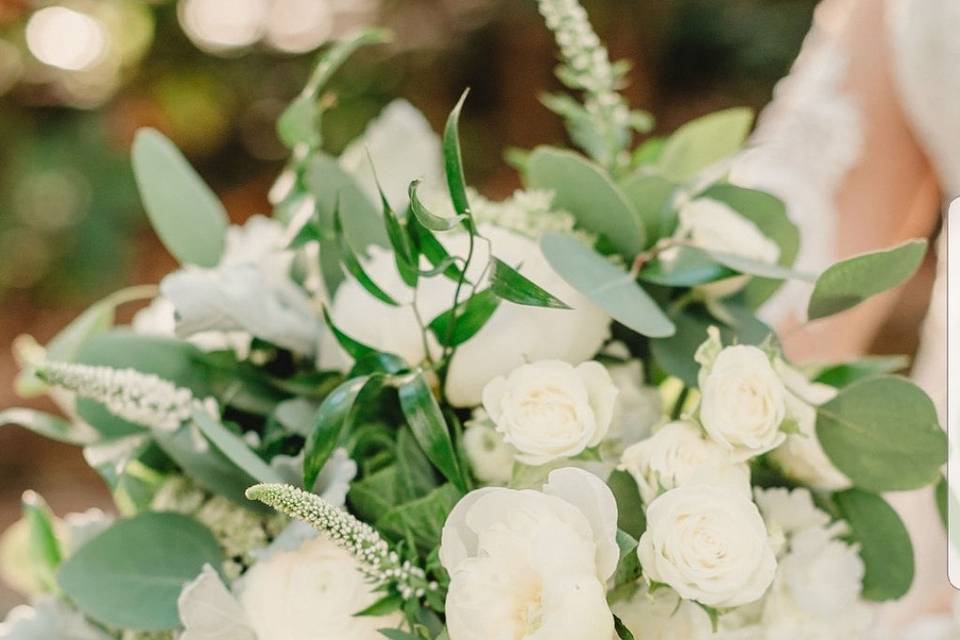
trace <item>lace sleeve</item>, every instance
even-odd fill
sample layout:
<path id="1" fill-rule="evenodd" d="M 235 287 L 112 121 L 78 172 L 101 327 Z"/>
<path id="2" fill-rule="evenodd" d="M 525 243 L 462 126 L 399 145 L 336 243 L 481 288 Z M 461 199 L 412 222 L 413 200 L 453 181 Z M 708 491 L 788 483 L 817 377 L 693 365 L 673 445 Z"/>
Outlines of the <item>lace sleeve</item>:
<path id="1" fill-rule="evenodd" d="M 770 192 L 785 201 L 788 214 L 800 230 L 801 248 L 796 264 L 800 270 L 818 272 L 835 260 L 835 193 L 859 155 L 863 138 L 860 113 L 854 99 L 842 92 L 848 61 L 836 35 L 849 15 L 850 2 L 825 2 L 818 7 L 812 27 L 790 74 L 777 85 L 772 103 L 762 113 L 748 149 L 732 163 L 731 180 L 737 184 Z M 765 321 L 775 324 L 791 315 L 804 315 L 802 304 L 808 297 L 810 285 L 799 282 L 788 282 L 763 310 Z"/>

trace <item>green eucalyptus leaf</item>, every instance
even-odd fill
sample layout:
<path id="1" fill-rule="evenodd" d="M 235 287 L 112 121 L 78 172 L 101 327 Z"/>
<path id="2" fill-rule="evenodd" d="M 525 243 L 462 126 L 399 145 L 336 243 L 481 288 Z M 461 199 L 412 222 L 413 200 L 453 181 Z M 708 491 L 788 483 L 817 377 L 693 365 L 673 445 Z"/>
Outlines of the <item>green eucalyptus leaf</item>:
<path id="1" fill-rule="evenodd" d="M 152 631 L 170 630 L 181 626 L 176 605 L 183 586 L 200 574 L 205 565 L 219 567 L 223 559 L 220 547 L 209 530 L 192 518 L 175 513 L 147 512 L 130 519 L 120 521 L 85 544 L 61 566 L 58 577 L 62 590 L 80 610 L 101 623 L 115 627 Z"/>
<path id="2" fill-rule="evenodd" d="M 284 483 L 283 478 L 271 467 L 249 448 L 245 441 L 203 410 L 196 410 L 193 414 L 193 421 L 216 448 L 222 452 L 229 460 L 246 473 L 261 483 Z"/>
<path id="3" fill-rule="evenodd" d="M 473 232 L 470 216 L 470 207 L 466 189 L 466 180 L 464 172 L 459 136 L 459 120 L 463 106 L 469 93 L 468 89 L 463 94 L 449 116 L 445 128 L 443 138 L 443 153 L 446 177 L 449 191 L 457 215 L 468 216 L 464 221 L 467 226 L 468 231 Z"/>
<path id="4" fill-rule="evenodd" d="M 559 309 L 570 309 L 569 306 L 525 277 L 517 270 L 495 257 L 491 257 L 490 284 L 490 290 L 501 299 L 521 305 Z"/>
<path id="5" fill-rule="evenodd" d="M 466 300 L 459 303 L 456 308 L 450 309 L 440 314 L 429 323 L 428 328 L 442 346 L 455 347 L 467 341 L 476 335 L 493 315 L 499 307 L 501 299 L 490 289 L 486 289 L 471 296 Z M 454 325 L 451 331 L 451 321 Z"/>
<path id="6" fill-rule="evenodd" d="M 817 435 L 828 457 L 859 488 L 878 492 L 917 489 L 936 482 L 947 455 L 947 438 L 939 424 L 935 407 L 927 395 L 914 384 L 900 377 L 885 375 L 862 379 L 843 388 L 835 398 L 818 408 Z"/>
<path id="7" fill-rule="evenodd" d="M 338 204 L 334 214 L 334 229 L 337 239 L 341 259 L 344 267 L 364 289 L 374 297 L 391 306 L 399 305 L 393 298 L 379 287 L 367 273 L 354 251 L 347 241 L 343 229 L 342 221 Z"/>
<path id="8" fill-rule="evenodd" d="M 555 195 L 554 206 L 573 214 L 579 225 L 589 231 L 605 238 L 623 256 L 632 258 L 646 247 L 645 229 L 638 213 L 624 194 L 601 167 L 574 152 L 547 147 L 539 147 L 530 155 L 526 176 L 529 186 L 553 191 Z"/>
<path id="9" fill-rule="evenodd" d="M 669 253 L 669 259 L 659 256 L 642 269 L 639 274 L 640 280 L 662 286 L 681 288 L 691 287 L 716 281 L 736 275 L 735 271 L 721 264 L 705 252 L 689 247 L 678 247 Z"/>
<path id="10" fill-rule="evenodd" d="M 312 433 L 308 438 L 304 447 L 304 487 L 313 487 L 324 465 L 336 448 L 351 424 L 354 407 L 360 394 L 371 384 L 380 380 L 378 376 L 360 376 L 346 381 L 336 388 L 323 402 L 317 412 Z"/>
<path id="11" fill-rule="evenodd" d="M 87 424 L 81 421 L 69 421 L 60 417 L 27 408 L 10 408 L 0 411 L 0 426 L 13 425 L 20 426 L 46 438 L 77 446 L 88 446 L 99 439 L 99 433 Z"/>
<path id="12" fill-rule="evenodd" d="M 399 385 L 398 389 L 401 408 L 418 443 L 430 460 L 444 476 L 461 491 L 466 491 L 467 487 L 448 426 L 438 403 L 422 373 L 416 373 Z"/>
<path id="13" fill-rule="evenodd" d="M 795 270 L 776 264 L 769 263 L 724 252 L 706 250 L 705 253 L 718 263 L 738 273 L 767 279 L 782 280 L 792 279 L 812 282 L 816 281 L 816 276 Z M 700 249 L 692 249 L 696 251 Z"/>
<path id="14" fill-rule="evenodd" d="M 814 381 L 838 388 L 844 387 L 858 380 L 878 375 L 896 373 L 906 370 L 910 363 L 910 357 L 903 355 L 895 355 L 891 356 L 867 356 L 855 361 L 833 365 L 820 370 L 817 374 Z"/>
<path id="15" fill-rule="evenodd" d="M 857 489 L 850 489 L 834 495 L 834 499 L 843 517 L 850 526 L 853 538 L 859 545 L 860 554 L 865 566 L 862 594 L 865 599 L 880 602 L 900 599 L 910 589 L 914 574 L 914 554 L 909 534 L 896 511 L 880 496 Z"/>
<path id="16" fill-rule="evenodd" d="M 653 246 L 658 240 L 672 234 L 676 225 L 676 214 L 673 208 L 673 199 L 677 187 L 674 183 L 660 176 L 638 173 L 625 178 L 620 184 L 620 188 L 637 213 L 645 231 L 646 240 L 645 247 Z"/>
<path id="17" fill-rule="evenodd" d="M 556 272 L 573 287 L 609 314 L 614 319 L 633 331 L 652 338 L 666 337 L 674 334 L 675 328 L 672 322 L 630 274 L 595 252 L 573 236 L 557 233 L 545 233 L 541 240 L 541 247 L 546 258 Z"/>
<path id="18" fill-rule="evenodd" d="M 921 264 L 926 253 L 927 241 L 916 238 L 891 249 L 859 255 L 840 262 L 830 267 L 818 278 L 808 306 L 808 319 L 813 320 L 836 314 L 855 306 L 872 296 L 902 284 L 914 274 Z"/>
<path id="19" fill-rule="evenodd" d="M 663 175 L 671 179 L 683 182 L 690 180 L 703 169 L 729 156 L 738 150 L 746 139 L 753 122 L 753 112 L 746 108 L 733 108 L 709 114 L 685 124 L 678 129 L 667 139 L 659 156 L 659 167 Z"/>
<path id="20" fill-rule="evenodd" d="M 214 268 L 219 262 L 225 248 L 225 235 L 229 221 L 223 205 L 170 140 L 154 129 L 142 129 L 137 132 L 132 148 L 132 164 L 145 209 L 157 234 L 170 253 L 182 263 Z"/>
<path id="21" fill-rule="evenodd" d="M 438 216 L 432 213 L 422 204 L 417 193 L 420 181 L 418 180 L 411 183 L 409 189 L 409 195 L 411 211 L 419 222 L 426 228 L 432 231 L 449 231 L 463 224 L 468 217 L 462 214 L 451 217 L 446 217 Z"/>

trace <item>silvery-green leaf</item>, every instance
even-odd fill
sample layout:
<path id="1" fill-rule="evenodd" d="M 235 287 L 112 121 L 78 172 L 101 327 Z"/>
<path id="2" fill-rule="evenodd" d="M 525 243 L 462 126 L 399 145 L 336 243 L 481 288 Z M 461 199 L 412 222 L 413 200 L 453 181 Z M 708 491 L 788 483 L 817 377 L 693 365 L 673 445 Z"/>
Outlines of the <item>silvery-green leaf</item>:
<path id="1" fill-rule="evenodd" d="M 659 156 L 659 168 L 666 177 L 683 182 L 691 179 L 700 171 L 737 151 L 745 140 L 753 122 L 753 114 L 749 108 L 733 108 L 709 114 L 685 124 L 675 131 L 667 140 Z"/>

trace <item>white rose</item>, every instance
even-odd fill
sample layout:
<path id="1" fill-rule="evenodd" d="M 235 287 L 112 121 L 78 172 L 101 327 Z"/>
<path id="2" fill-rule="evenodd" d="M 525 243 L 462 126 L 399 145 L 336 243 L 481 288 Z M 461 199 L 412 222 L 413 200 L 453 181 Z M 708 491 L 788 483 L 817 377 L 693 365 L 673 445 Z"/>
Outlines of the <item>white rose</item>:
<path id="1" fill-rule="evenodd" d="M 849 479 L 835 467 L 822 448 L 816 432 L 817 416 L 815 406 L 829 401 L 837 394 L 837 390 L 830 386 L 811 382 L 801 373 L 781 360 L 776 360 L 775 367 L 788 390 L 786 398 L 788 412 L 795 422 L 798 432 L 788 435 L 784 443 L 770 453 L 770 458 L 788 478 L 818 490 L 829 491 L 839 491 L 853 486 Z"/>
<path id="2" fill-rule="evenodd" d="M 777 566 L 776 559 L 768 541 L 767 528 L 755 504 L 738 492 L 706 485 L 695 485 L 671 490 L 654 500 L 647 510 L 647 528 L 639 541 L 638 555 L 646 576 L 651 580 L 669 585 L 685 599 L 694 600 L 708 606 L 724 608 L 747 604 L 760 598 L 773 581 Z"/>
<path id="3" fill-rule="evenodd" d="M 229 637 L 239 640 L 381 640 L 380 628 L 398 628 L 403 620 L 400 612 L 382 616 L 354 616 L 381 598 L 361 572 L 354 557 L 324 536 L 306 540 L 295 550 L 274 552 L 255 564 L 240 580 L 236 597 L 225 587 L 210 566 L 195 580 L 184 588 L 178 603 L 181 620 L 185 628 L 181 640 L 216 640 Z"/>
<path id="4" fill-rule="evenodd" d="M 476 335 L 459 347 L 451 363 L 446 388 L 448 398 L 456 407 L 479 405 L 483 386 L 492 378 L 505 374 L 528 361 L 551 359 L 578 362 L 594 357 L 609 333 L 609 316 L 571 287 L 552 270 L 534 241 L 498 227 L 481 225 L 480 231 L 490 241 L 495 256 L 511 265 L 518 266 L 523 274 L 573 308 L 569 310 L 548 309 L 502 302 L 493 315 Z M 400 280 L 392 252 L 371 248 L 369 260 L 363 263 L 368 275 L 402 306 L 390 306 L 373 297 L 351 277 L 340 285 L 334 297 L 331 311 L 334 321 L 355 339 L 374 348 L 399 355 L 412 364 L 422 362 L 426 355 L 420 328 L 409 304 L 413 301 L 412 291 Z M 421 278 L 417 298 L 420 315 L 427 323 L 451 307 L 456 284 L 447 277 Z M 323 343 L 320 365 L 324 368 L 345 368 L 349 361 L 328 331 Z M 465 233 L 450 233 L 437 236 L 451 255 L 466 256 L 468 239 Z M 477 243 L 473 264 L 467 276 L 477 282 L 490 256 L 486 242 Z M 431 334 L 428 339 L 433 355 L 439 355 L 439 346 Z"/>
<path id="5" fill-rule="evenodd" d="M 517 459 L 528 465 L 541 465 L 557 459 L 575 456 L 587 448 L 596 446 L 602 441 L 610 426 L 618 392 L 605 368 L 594 360 L 575 366 L 559 360 L 546 360 L 520 366 L 507 376 L 494 378 L 483 388 L 483 406 L 506 442 L 518 449 Z"/>
<path id="6" fill-rule="evenodd" d="M 463 448 L 475 477 L 482 482 L 489 484 L 505 485 L 510 482 L 516 453 L 515 448 L 505 442 L 502 435 L 491 425 L 484 421 L 472 423 L 463 433 Z"/>
<path id="7" fill-rule="evenodd" d="M 461 500 L 451 513 L 443 529 L 440 558 L 451 577 L 445 609 L 450 640 L 490 640 L 494 638 L 570 640 L 610 640 L 614 634 L 613 620 L 606 601 L 606 581 L 616 569 L 619 554 L 616 542 L 617 512 L 613 495 L 603 482 L 585 471 L 567 468 L 552 472 L 542 492 L 492 488 L 476 490 Z"/>
<path id="8" fill-rule="evenodd" d="M 715 442 L 705 439 L 700 429 L 693 423 L 686 421 L 676 421 L 662 427 L 646 440 L 636 443 L 624 451 L 619 468 L 630 473 L 635 480 L 645 503 L 649 504 L 663 491 L 696 483 L 722 484 L 750 496 L 750 471 L 746 463 L 731 463 L 728 452 Z"/>
<path id="9" fill-rule="evenodd" d="M 780 256 L 779 246 L 762 233 L 756 225 L 724 203 L 708 198 L 697 198 L 684 205 L 678 212 L 679 222 L 678 235 L 687 239 L 695 246 L 702 249 L 730 254 L 770 264 L 776 263 Z M 726 297 L 741 289 L 748 280 L 749 276 L 737 276 L 699 287 L 709 296 L 715 298 Z"/>
<path id="10" fill-rule="evenodd" d="M 702 367 L 700 374 L 700 387 L 701 393 L 700 420 L 709 436 L 728 450 L 735 460 L 745 460 L 779 446 L 786 438 L 780 427 L 787 415 L 786 404 L 787 391 L 765 353 L 757 347 L 738 345 L 723 348 L 710 365 Z"/>

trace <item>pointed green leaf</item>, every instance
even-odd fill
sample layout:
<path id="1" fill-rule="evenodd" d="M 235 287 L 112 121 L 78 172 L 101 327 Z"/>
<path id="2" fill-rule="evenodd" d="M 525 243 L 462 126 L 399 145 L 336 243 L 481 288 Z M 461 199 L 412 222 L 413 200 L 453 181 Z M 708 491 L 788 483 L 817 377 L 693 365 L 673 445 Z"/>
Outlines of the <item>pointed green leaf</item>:
<path id="1" fill-rule="evenodd" d="M 448 117 L 443 137 L 443 152 L 445 167 L 445 172 L 449 190 L 456 214 L 469 216 L 470 207 L 466 189 L 466 180 L 464 172 L 459 136 L 459 122 L 461 111 L 470 91 L 466 89 Z M 464 221 L 470 231 L 472 224 L 469 217 Z"/>
<path id="2" fill-rule="evenodd" d="M 430 460 L 445 477 L 462 491 L 466 491 L 467 487 L 458 460 L 450 432 L 439 405 L 421 372 L 410 377 L 398 387 L 401 408 L 418 443 Z"/>
<path id="3" fill-rule="evenodd" d="M 610 475 L 607 482 L 616 500 L 618 511 L 618 528 L 636 540 L 640 538 L 646 529 L 646 519 L 644 506 L 635 480 L 628 472 L 620 470 L 614 470 Z"/>
<path id="4" fill-rule="evenodd" d="M 462 224 L 468 217 L 461 214 L 451 217 L 444 217 L 438 216 L 430 212 L 422 203 L 417 195 L 417 191 L 420 181 L 418 180 L 411 183 L 409 189 L 409 195 L 411 210 L 418 221 L 426 228 L 432 231 L 448 231 L 453 229 Z"/>
<path id="5" fill-rule="evenodd" d="M 479 332 L 496 311 L 500 303 L 500 299 L 490 289 L 486 289 L 473 295 L 465 301 L 460 302 L 456 309 L 450 309 L 440 314 L 429 323 L 428 327 L 442 346 L 457 346 L 469 340 Z M 456 319 L 452 331 L 450 324 L 454 317 L 456 312 Z"/>
<path id="6" fill-rule="evenodd" d="M 917 489 L 936 482 L 947 455 L 947 438 L 939 424 L 936 410 L 931 400 L 921 389 L 906 379 L 894 376 L 878 376 L 863 379 L 843 388 L 835 398 L 818 408 L 817 435 L 828 457 L 859 488 L 879 492 Z"/>
<path id="7" fill-rule="evenodd" d="M 878 375 L 902 372 L 910 366 L 910 358 L 905 355 L 894 355 L 892 356 L 867 356 L 855 361 L 837 364 L 820 370 L 816 375 L 815 382 L 826 384 L 838 388 L 844 387 L 858 380 Z"/>
<path id="8" fill-rule="evenodd" d="M 85 544 L 61 566 L 58 577 L 61 588 L 74 604 L 83 612 L 99 622 L 114 627 L 153 631 L 171 630 L 181 626 L 176 603 L 184 585 L 198 576 L 206 564 L 219 568 L 223 558 L 219 545 L 208 529 L 192 518 L 174 513 L 148 512 L 117 523 Z"/>
<path id="9" fill-rule="evenodd" d="M 454 282 L 459 282 L 462 272 L 456 262 L 456 259 L 451 256 L 433 234 L 415 218 L 408 222 L 408 228 L 415 243 L 419 253 L 426 257 L 435 270 Z M 429 272 L 420 272 L 425 277 L 432 277 Z"/>
<path id="10" fill-rule="evenodd" d="M 491 256 L 490 289 L 498 297 L 516 304 L 557 309 L 570 309 L 569 306 L 525 277 L 518 271 L 497 258 Z"/>
<path id="11" fill-rule="evenodd" d="M 709 114 L 685 124 L 675 131 L 667 140 L 659 157 L 659 166 L 662 173 L 668 178 L 683 182 L 688 181 L 703 169 L 732 154 L 738 150 L 746 139 L 753 122 L 753 112 L 747 108 L 733 108 Z"/>
<path id="12" fill-rule="evenodd" d="M 154 129 L 140 129 L 135 138 L 132 151 L 132 164 L 145 209 L 156 233 L 170 253 L 182 263 L 212 268 L 218 264 L 224 251 L 228 217 L 221 202 L 170 140 Z"/>
<path id="13" fill-rule="evenodd" d="M 541 247 L 545 256 L 555 271 L 573 287 L 600 307 L 617 321 L 635 332 L 654 338 L 666 337 L 674 334 L 675 326 L 647 293 L 637 283 L 630 274 L 595 252 L 573 236 L 557 233 L 546 233 L 541 240 Z"/>
<path id="14" fill-rule="evenodd" d="M 396 265 L 401 278 L 408 287 L 415 288 L 419 277 L 419 265 L 416 250 L 406 229 L 389 204 L 381 188 L 380 193 L 384 219 L 388 237 L 393 248 Z"/>
<path id="15" fill-rule="evenodd" d="M 387 615 L 399 610 L 404 602 L 403 598 L 398 594 L 392 593 L 384 596 L 362 610 L 352 615 L 360 617 L 368 616 L 377 617 Z"/>
<path id="16" fill-rule="evenodd" d="M 359 360 L 376 353 L 376 350 L 356 340 L 345 333 L 337 327 L 329 313 L 327 308 L 323 306 L 323 314 L 326 324 L 333 334 L 338 343 L 347 353 L 351 357 L 355 360 Z"/>
<path id="17" fill-rule="evenodd" d="M 856 489 L 851 489 L 834 495 L 837 506 L 850 527 L 854 541 L 858 543 L 860 554 L 865 566 L 865 573 L 863 579 L 862 594 L 865 599 L 880 602 L 899 599 L 909 591 L 914 575 L 914 554 L 909 534 L 896 511 L 880 496 Z"/>
<path id="18" fill-rule="evenodd" d="M 645 229 L 639 215 L 623 193 L 602 168 L 574 152 L 547 147 L 539 147 L 530 155 L 526 176 L 529 186 L 555 192 L 554 207 L 572 213 L 580 226 L 591 232 L 604 237 L 624 256 L 631 258 L 644 249 L 646 245 Z"/>
<path id="19" fill-rule="evenodd" d="M 818 278 L 808 306 L 808 318 L 812 320 L 836 314 L 859 304 L 872 296 L 902 284 L 914 274 L 921 264 L 925 255 L 927 246 L 926 240 L 913 239 L 891 249 L 859 255 L 840 262 L 830 267 Z"/>
<path id="20" fill-rule="evenodd" d="M 334 228 L 340 252 L 340 256 L 344 267 L 366 291 L 386 304 L 393 306 L 398 304 L 393 298 L 379 287 L 366 272 L 352 248 L 346 240 L 343 230 L 342 222 L 338 204 L 334 214 Z"/>

